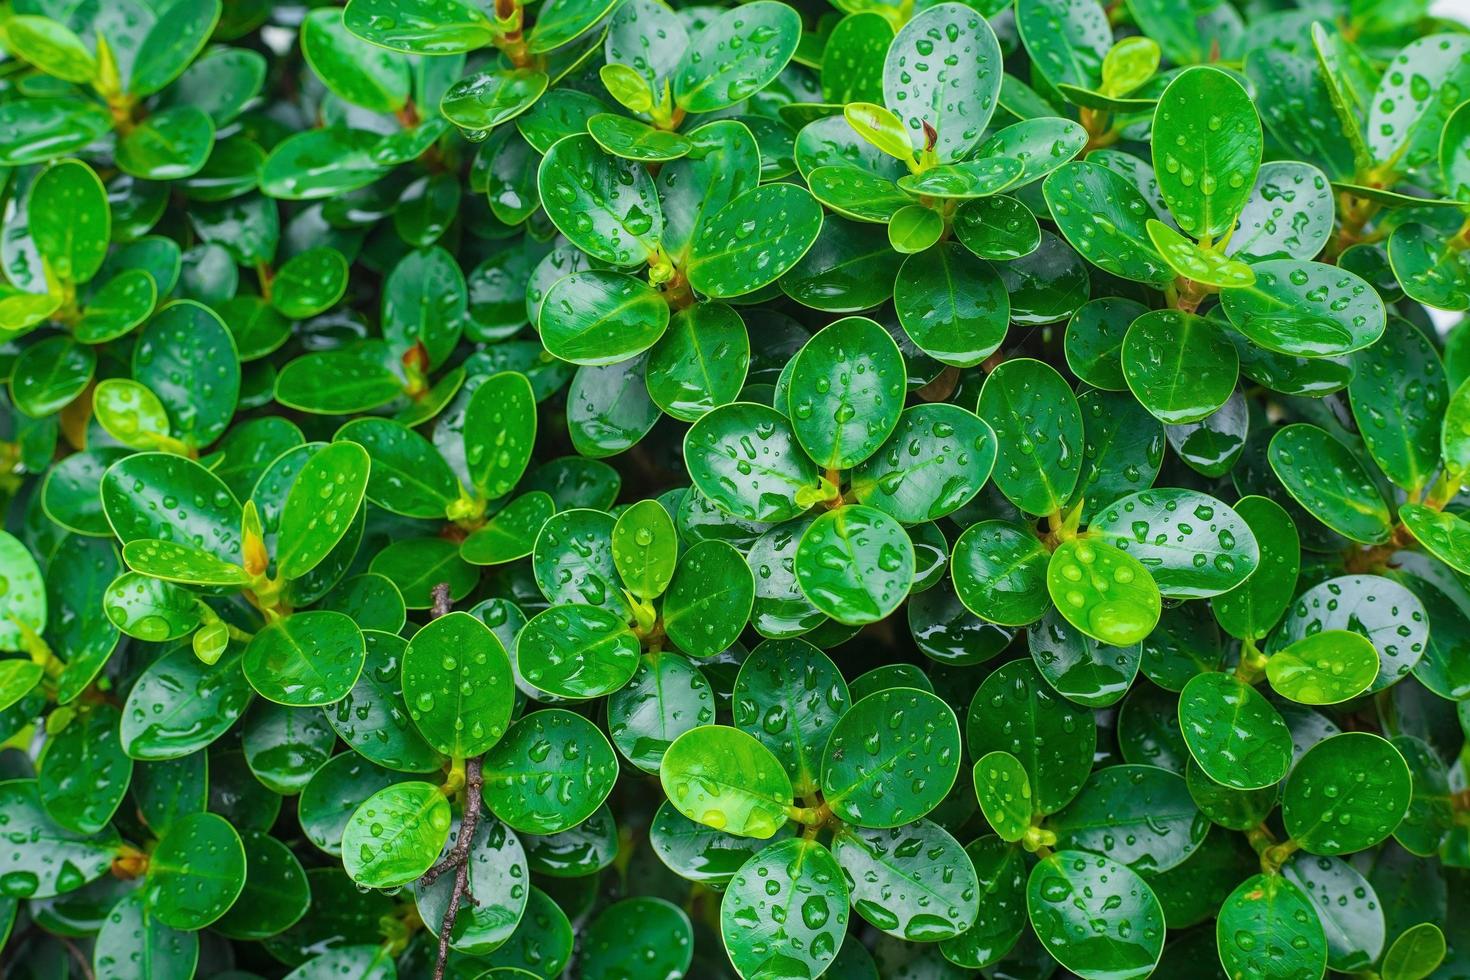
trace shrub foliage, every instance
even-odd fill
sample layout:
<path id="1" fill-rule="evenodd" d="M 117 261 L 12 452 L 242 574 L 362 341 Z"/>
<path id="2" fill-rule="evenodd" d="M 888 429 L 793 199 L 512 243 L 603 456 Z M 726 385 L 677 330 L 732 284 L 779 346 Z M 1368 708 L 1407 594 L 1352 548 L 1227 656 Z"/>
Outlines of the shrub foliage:
<path id="1" fill-rule="evenodd" d="M 650 0 L 350 0 L 345 6 L 246 0 L 10 0 L 0 12 L 0 501 L 0 925 L 7 976 L 127 978 L 911 978 L 1382 978 L 1470 975 L 1470 520 L 1470 327 L 1439 332 L 1427 311 L 1470 308 L 1470 36 L 1414 0 L 1286 3 L 1195 0 L 758 1 L 672 9 Z"/>

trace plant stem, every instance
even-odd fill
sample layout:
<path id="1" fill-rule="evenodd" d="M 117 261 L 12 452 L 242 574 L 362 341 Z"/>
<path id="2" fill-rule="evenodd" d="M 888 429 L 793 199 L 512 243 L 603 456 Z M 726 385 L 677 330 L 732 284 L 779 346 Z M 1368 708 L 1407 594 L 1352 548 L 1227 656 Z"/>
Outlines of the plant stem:
<path id="1" fill-rule="evenodd" d="M 439 928 L 437 958 L 433 976 L 434 980 L 443 980 L 451 935 L 462 901 L 468 899 L 471 905 L 479 904 L 472 894 L 468 880 L 470 853 L 477 828 L 481 806 L 483 782 L 482 770 L 483 756 L 465 760 L 465 792 L 459 832 L 455 843 L 443 860 L 428 870 L 419 880 L 426 887 L 431 885 L 442 875 L 452 870 L 454 877 L 449 902 Z M 442 583 L 447 598 L 448 585 Z M 438 596 L 436 585 L 436 605 Z"/>

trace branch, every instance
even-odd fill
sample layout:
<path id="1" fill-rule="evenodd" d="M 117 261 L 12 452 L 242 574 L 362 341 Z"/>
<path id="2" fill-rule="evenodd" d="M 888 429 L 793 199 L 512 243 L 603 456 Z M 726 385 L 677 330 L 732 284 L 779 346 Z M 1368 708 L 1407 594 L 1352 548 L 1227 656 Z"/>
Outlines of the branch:
<path id="1" fill-rule="evenodd" d="M 480 814 L 483 782 L 482 771 L 483 756 L 467 760 L 465 770 L 465 793 L 460 828 L 455 844 L 441 861 L 426 872 L 419 880 L 426 888 L 444 874 L 453 871 L 454 879 L 449 901 L 439 930 L 437 959 L 432 980 L 443 980 L 451 935 L 462 901 L 467 898 L 472 905 L 478 905 L 470 890 L 468 879 L 470 856 Z M 435 586 L 436 608 L 439 601 L 439 586 Z M 444 596 L 447 600 L 448 587 L 444 584 Z"/>
<path id="2" fill-rule="evenodd" d="M 450 582 L 440 582 L 433 586 L 431 590 L 432 601 L 431 612 L 431 618 L 436 619 L 445 615 L 451 611 L 453 602 L 450 591 Z"/>

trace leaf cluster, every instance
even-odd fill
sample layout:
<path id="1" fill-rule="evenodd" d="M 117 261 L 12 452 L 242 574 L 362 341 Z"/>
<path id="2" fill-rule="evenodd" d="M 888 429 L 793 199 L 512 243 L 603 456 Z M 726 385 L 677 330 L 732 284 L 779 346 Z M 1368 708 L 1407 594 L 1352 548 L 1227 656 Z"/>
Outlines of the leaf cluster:
<path id="1" fill-rule="evenodd" d="M 849 978 L 1422 978 L 1470 972 L 1470 329 L 1440 314 L 1470 309 L 1470 36 L 1417 0 L 1270 3 L 1227 0 L 840 0 L 669 7 L 655 0 L 404 0 L 15 0 L 0 7 L 0 939 L 4 977 L 554 980 Z"/>

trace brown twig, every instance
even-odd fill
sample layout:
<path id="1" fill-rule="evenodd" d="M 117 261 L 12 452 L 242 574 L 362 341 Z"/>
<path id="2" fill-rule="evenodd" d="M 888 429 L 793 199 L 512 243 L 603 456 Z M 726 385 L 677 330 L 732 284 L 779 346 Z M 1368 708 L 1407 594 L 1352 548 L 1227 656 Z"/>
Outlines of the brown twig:
<path id="1" fill-rule="evenodd" d="M 431 617 L 435 619 L 446 615 L 451 611 L 453 602 L 450 591 L 450 582 L 440 582 L 433 586 L 431 590 L 432 601 L 431 612 Z"/>
<path id="2" fill-rule="evenodd" d="M 454 845 L 443 859 L 424 874 L 420 880 L 425 887 L 432 885 L 440 876 L 452 870 L 454 879 L 449 901 L 439 930 L 437 960 L 433 975 L 434 980 L 443 980 L 451 935 L 462 901 L 466 899 L 473 905 L 479 905 L 470 890 L 468 879 L 470 854 L 479 819 L 483 783 L 482 772 L 482 757 L 476 757 L 466 761 L 464 805 L 458 836 Z M 436 609 L 439 598 L 438 586 L 435 587 Z M 447 584 L 444 594 L 447 603 Z"/>

